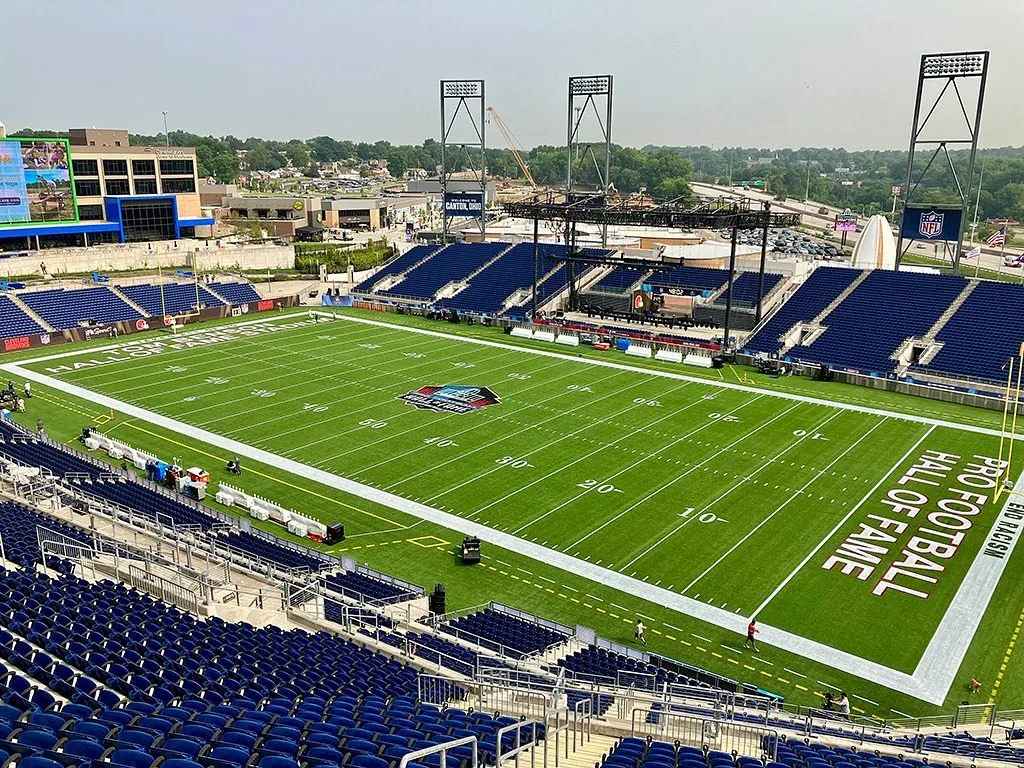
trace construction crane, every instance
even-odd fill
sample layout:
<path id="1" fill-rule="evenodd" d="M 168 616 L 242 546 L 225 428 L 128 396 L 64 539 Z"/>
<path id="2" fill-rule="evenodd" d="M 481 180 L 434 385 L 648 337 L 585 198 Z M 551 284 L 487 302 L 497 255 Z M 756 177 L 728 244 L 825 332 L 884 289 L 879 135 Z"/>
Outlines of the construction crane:
<path id="1" fill-rule="evenodd" d="M 490 114 L 502 135 L 516 162 L 533 189 L 536 190 L 538 186 L 533 177 L 528 167 L 516 145 L 509 131 L 494 108 L 489 106 L 487 110 Z"/>

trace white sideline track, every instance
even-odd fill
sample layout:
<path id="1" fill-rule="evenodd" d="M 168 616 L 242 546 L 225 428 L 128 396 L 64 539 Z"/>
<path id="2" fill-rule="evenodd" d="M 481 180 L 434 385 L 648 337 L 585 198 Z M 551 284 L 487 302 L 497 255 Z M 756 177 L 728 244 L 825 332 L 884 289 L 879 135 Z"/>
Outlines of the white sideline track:
<path id="1" fill-rule="evenodd" d="M 185 423 L 53 377 L 10 363 L 0 365 L 0 369 L 12 376 L 29 380 L 148 422 L 239 455 L 277 468 L 466 535 L 476 536 L 492 544 L 709 623 L 739 635 L 745 634 L 748 618 L 702 602 L 443 511 Z M 768 625 L 761 625 L 761 639 L 766 643 L 936 705 L 942 704 L 965 656 L 1018 537 L 1014 537 L 1004 558 L 986 557 L 982 546 L 913 674 L 905 673 Z M 764 395 L 763 389 L 583 358 L 574 358 L 551 352 L 408 327 L 407 331 L 503 349 L 576 361 L 585 364 L 621 369 Z M 772 396 L 989 435 L 999 435 L 996 430 L 821 400 L 798 395 L 771 392 Z M 1014 493 L 1009 495 L 993 527 L 1019 513 L 1010 509 Z M 343 320 L 394 329 L 394 324 L 340 316 Z M 1015 484 L 1015 493 L 1024 493 L 1024 474 Z M 22 363 L 40 362 L 40 357 Z"/>

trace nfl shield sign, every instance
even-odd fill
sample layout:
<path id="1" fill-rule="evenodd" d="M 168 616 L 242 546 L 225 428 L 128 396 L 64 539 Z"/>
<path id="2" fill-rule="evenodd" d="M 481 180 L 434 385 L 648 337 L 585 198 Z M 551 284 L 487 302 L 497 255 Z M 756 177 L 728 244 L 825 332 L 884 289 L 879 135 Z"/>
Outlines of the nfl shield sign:
<path id="1" fill-rule="evenodd" d="M 919 232 L 921 236 L 929 239 L 937 237 L 941 234 L 943 230 L 944 214 L 931 211 L 920 214 L 919 227 Z"/>

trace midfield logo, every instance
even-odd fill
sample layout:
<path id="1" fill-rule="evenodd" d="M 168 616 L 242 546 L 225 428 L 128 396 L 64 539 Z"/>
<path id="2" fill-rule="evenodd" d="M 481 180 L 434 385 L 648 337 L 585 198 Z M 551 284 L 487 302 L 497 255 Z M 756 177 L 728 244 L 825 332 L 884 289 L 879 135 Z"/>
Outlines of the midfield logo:
<path id="1" fill-rule="evenodd" d="M 425 386 L 397 398 L 419 409 L 430 410 L 437 412 L 461 414 L 467 413 L 500 403 L 500 399 L 490 388 L 462 385 L 444 385 L 442 386 Z"/>

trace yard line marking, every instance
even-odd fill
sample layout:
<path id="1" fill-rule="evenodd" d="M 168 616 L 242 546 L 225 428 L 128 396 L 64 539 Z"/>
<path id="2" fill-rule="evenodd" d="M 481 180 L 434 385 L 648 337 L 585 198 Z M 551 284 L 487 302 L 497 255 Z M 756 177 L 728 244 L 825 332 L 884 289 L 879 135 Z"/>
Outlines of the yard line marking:
<path id="1" fill-rule="evenodd" d="M 630 610 L 626 608 L 613 602 L 609 602 L 610 605 L 623 611 L 627 611 Z"/>
<path id="2" fill-rule="evenodd" d="M 801 437 L 778 454 L 749 473 L 747 477 L 731 487 L 703 507 L 700 511 L 702 513 L 740 486 L 754 475 L 771 465 L 777 458 L 800 442 L 805 437 Z M 659 540 L 628 562 L 621 570 L 634 564 L 649 554 L 655 549 L 663 544 L 680 530 L 697 517 L 695 515 L 687 518 Z M 800 405 L 796 404 L 737 439 L 726 448 L 728 448 L 748 438 L 762 429 L 778 420 Z M 645 501 L 666 490 L 673 485 L 682 477 L 686 476 L 687 472 L 674 478 L 641 501 Z M 827 420 L 822 425 L 831 419 L 837 417 L 842 412 L 838 412 Z M 686 589 L 682 589 L 680 593 L 685 593 Z M 706 463 L 710 458 L 701 463 Z"/>
<path id="3" fill-rule="evenodd" d="M 587 408 L 592 404 L 616 395 L 619 392 L 613 392 L 603 396 L 596 401 L 587 401 L 567 411 L 559 412 L 552 416 L 533 424 L 503 435 L 490 442 L 476 448 L 473 453 L 490 447 L 519 434 L 530 431 L 538 426 L 561 417 L 568 413 L 572 413 Z M 460 451 L 457 455 L 443 462 L 432 464 L 425 469 L 412 475 L 400 479 L 384 487 L 383 490 L 387 491 L 464 458 L 468 454 Z M 447 494 L 487 474 L 487 472 L 444 491 L 431 498 L 427 499 L 426 504 L 434 499 Z M 577 433 L 594 425 L 588 423 L 571 434 Z M 614 375 L 598 379 L 596 383 L 607 381 L 614 378 Z"/>
<path id="4" fill-rule="evenodd" d="M 781 582 L 757 608 L 751 614 L 752 618 L 759 615 L 768 604 L 772 601 L 821 549 L 872 496 L 903 463 L 932 433 L 937 426 L 932 425 L 924 433 L 877 482 L 840 520 L 804 558 Z"/>
<path id="5" fill-rule="evenodd" d="M 576 593 L 579 593 L 579 590 L 565 584 L 560 585 L 564 588 Z"/>
<path id="6" fill-rule="evenodd" d="M 913 716 L 898 710 L 890 708 L 890 711 L 898 715 L 911 719 L 917 719 Z"/>
<path id="7" fill-rule="evenodd" d="M 742 654 L 742 651 L 733 647 L 724 644 L 720 644 L 720 648 L 721 647 L 731 652 L 738 654 Z"/>
<path id="8" fill-rule="evenodd" d="M 519 454 L 518 457 L 524 459 L 549 448 L 564 440 L 575 436 L 592 428 L 605 423 L 629 411 L 644 407 L 635 403 L 631 403 L 624 408 L 599 419 L 593 420 L 577 429 L 561 435 L 555 439 Z M 588 408 L 601 401 L 621 394 L 637 386 L 633 384 L 624 389 L 613 392 L 564 412 L 558 412 L 550 418 L 542 420 L 539 424 L 545 424 L 566 414 Z M 428 502 L 476 482 L 494 473 L 503 470 L 502 466 L 498 465 L 455 486 L 439 493 L 427 500 Z M 506 500 L 523 488 L 531 487 L 536 481 L 514 491 L 507 492 L 493 502 L 467 515 L 467 519 L 471 519 L 495 504 Z M 538 424 L 534 424 L 499 438 L 477 449 L 477 451 L 494 445 L 510 437 L 536 428 Z M 512 531 L 513 535 L 518 534 L 526 525 Z M 403 480 L 393 485 L 402 484 Z M 454 459 L 462 458 L 465 454 Z M 429 469 L 420 474 L 433 470 Z M 625 435 L 621 440 L 630 435 Z"/>
<path id="9" fill-rule="evenodd" d="M 606 360 L 572 357 L 563 353 L 466 336 L 461 336 L 407 326 L 401 326 L 407 331 L 424 335 L 453 339 L 488 347 L 503 349 L 516 349 L 532 355 L 550 357 L 596 367 L 604 367 L 634 372 L 652 376 L 686 381 L 714 388 L 728 389 L 804 403 L 839 408 L 843 410 L 901 419 L 906 421 L 998 437 L 1002 434 L 1000 430 L 955 422 L 848 403 L 833 402 L 818 398 L 780 391 L 768 390 L 756 387 L 649 368 L 642 368 Z M 395 324 L 387 322 L 334 314 L 335 319 L 354 323 L 393 328 Z M 1006 436 L 1024 441 L 1024 435 Z"/>
<path id="10" fill-rule="evenodd" d="M 585 592 L 585 596 L 598 601 L 603 602 L 604 602 L 602 598 L 590 594 Z"/>
<path id="11" fill-rule="evenodd" d="M 610 443 L 603 443 L 597 448 L 558 468 L 511 492 L 469 515 L 467 519 L 472 519 L 481 512 L 498 503 L 506 501 L 509 497 L 540 483 L 548 480 L 555 475 L 587 459 L 608 448 L 613 447 L 622 441 L 634 436 L 636 432 L 632 431 L 624 434 Z M 637 431 L 643 431 L 684 411 L 703 401 L 697 400 L 649 423 Z M 626 412 L 641 409 L 642 405 L 635 403 L 623 410 L 591 425 L 593 426 L 619 416 Z M 512 532 L 513 535 L 546 517 L 565 504 L 556 507 Z M 678 391 L 687 385 L 683 384 L 664 393 L 658 397 L 665 397 Z M 569 501 L 571 502 L 587 493 L 591 489 L 586 490 Z M 657 456 L 661 449 L 651 454 L 647 454 L 647 457 Z"/>
<path id="12" fill-rule="evenodd" d="M 691 633 L 691 636 L 702 641 L 710 643 L 711 641 L 710 639 L 702 636 L 695 633 Z"/>
<path id="13" fill-rule="evenodd" d="M 830 684 L 823 681 L 817 680 L 816 682 L 821 685 L 829 688 L 835 690 L 839 691 L 841 689 L 836 686 Z"/>
<path id="14" fill-rule="evenodd" d="M 596 534 L 636 508 L 664 489 L 664 486 L 628 507 L 569 545 L 574 547 Z M 672 482 L 686 476 L 726 451 L 742 439 L 739 439 L 721 449 L 676 477 Z M 673 446 L 715 423 L 709 420 L 709 422 L 691 431 L 655 452 L 655 455 Z M 730 415 L 759 400 L 760 396 L 745 401 L 729 411 L 726 415 Z M 609 481 L 620 475 L 633 469 L 646 459 L 642 459 L 606 478 Z M 778 416 L 784 415 L 800 404 L 791 407 Z M 751 432 L 745 434 L 744 438 L 757 431 L 756 429 Z"/>
<path id="15" fill-rule="evenodd" d="M 663 622 L 662 625 L 666 627 L 675 631 L 682 632 L 684 632 L 684 630 L 680 628 L 670 624 Z"/>
<path id="16" fill-rule="evenodd" d="M 856 694 L 851 694 L 852 698 L 858 699 L 874 706 L 879 706 L 878 702 L 876 702 Z"/>
<path id="17" fill-rule="evenodd" d="M 647 620 L 652 622 L 656 620 L 654 618 L 638 612 L 637 611 L 636 615 Z M 658 630 L 652 628 L 652 632 L 656 633 L 661 634 Z M 628 609 L 623 609 L 624 611 L 628 611 Z"/>
<path id="18" fill-rule="evenodd" d="M 877 422 L 868 431 L 833 460 L 802 487 L 796 491 L 777 508 L 755 526 L 709 566 L 683 589 L 684 594 L 748 540 L 762 527 L 800 495 L 823 475 L 831 467 L 841 460 L 861 442 L 888 420 L 884 418 Z"/>
<path id="19" fill-rule="evenodd" d="M 539 578 L 550 583 L 554 584 L 557 583 L 553 580 L 544 576 L 540 575 L 538 575 L 538 579 Z"/>
<path id="20" fill-rule="evenodd" d="M 788 673 L 796 676 L 802 678 L 806 678 L 807 676 L 805 675 L 788 668 L 784 667 L 784 671 Z"/>

